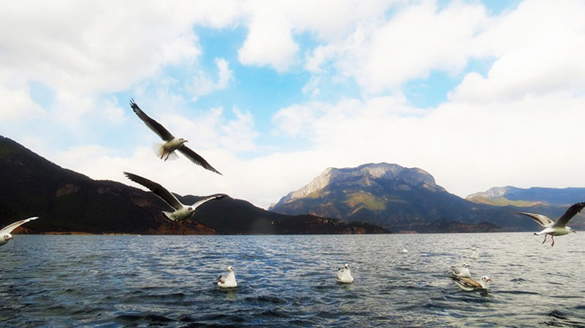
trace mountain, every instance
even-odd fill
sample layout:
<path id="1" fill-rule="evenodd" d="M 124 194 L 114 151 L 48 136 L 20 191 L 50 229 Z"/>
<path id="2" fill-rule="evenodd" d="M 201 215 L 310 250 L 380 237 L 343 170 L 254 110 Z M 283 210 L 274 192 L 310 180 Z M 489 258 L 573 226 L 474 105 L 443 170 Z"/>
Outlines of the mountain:
<path id="1" fill-rule="evenodd" d="M 527 189 L 508 186 L 504 187 L 495 187 L 483 192 L 475 193 L 466 197 L 466 199 L 477 203 L 484 203 L 499 206 L 510 205 L 524 207 L 537 206 L 542 205 L 567 207 L 575 203 L 585 201 L 585 188 L 551 188 L 533 187 Z"/>
<path id="2" fill-rule="evenodd" d="M 380 163 L 378 164 L 367 164 L 354 168 L 329 168 L 307 185 L 283 197 L 278 203 L 271 206 L 269 210 L 284 214 L 293 215 L 304 213 L 333 218 L 371 223 L 395 231 L 433 232 L 514 231 L 534 230 L 534 223 L 530 220 L 521 219 L 515 212 L 519 209 L 511 206 L 499 207 L 471 202 L 449 193 L 442 187 L 436 184 L 432 175 L 420 168 L 406 168 L 396 164 Z"/>
<path id="3" fill-rule="evenodd" d="M 110 181 L 96 181 L 84 175 L 60 167 L 10 139 L 0 136 L 0 227 L 20 219 L 38 215 L 40 219 L 21 226 L 25 232 L 38 233 L 108 233 L 163 234 L 170 233 L 172 225 L 160 215 L 161 210 L 168 210 L 167 205 L 153 194 L 121 183 Z M 185 226 L 187 234 L 287 234 L 310 233 L 385 233 L 389 231 L 369 224 L 328 219 L 309 215 L 292 216 L 270 212 L 256 207 L 248 202 L 227 197 L 209 202 L 199 208 L 192 220 L 188 220 Z M 184 197 L 176 195 L 184 203 L 192 203 L 203 197 L 189 195 Z M 180 223 L 176 233 L 180 233 Z"/>

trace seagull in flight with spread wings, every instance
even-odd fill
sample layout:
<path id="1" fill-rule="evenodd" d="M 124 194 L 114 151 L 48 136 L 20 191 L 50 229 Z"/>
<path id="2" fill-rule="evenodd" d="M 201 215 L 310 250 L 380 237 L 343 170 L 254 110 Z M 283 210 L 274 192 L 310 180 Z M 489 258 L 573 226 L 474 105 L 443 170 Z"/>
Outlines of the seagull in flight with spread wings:
<path id="1" fill-rule="evenodd" d="M 13 239 L 11 232 L 18 227 L 23 224 L 33 220 L 38 219 L 38 217 L 32 217 L 27 219 L 26 219 L 15 222 L 1 229 L 0 230 L 0 246 L 4 245 L 4 244 L 8 243 L 9 240 Z"/>
<path id="2" fill-rule="evenodd" d="M 132 98 L 130 102 L 131 107 L 135 113 L 146 125 L 149 128 L 161 138 L 165 142 L 161 144 L 156 143 L 154 147 L 157 156 L 164 160 L 175 159 L 178 157 L 175 152 L 176 149 L 190 160 L 196 164 L 201 166 L 206 169 L 221 175 L 221 173 L 211 166 L 204 158 L 188 147 L 184 144 L 189 141 L 183 138 L 178 138 L 172 135 L 166 128 L 143 112 Z"/>
<path id="3" fill-rule="evenodd" d="M 534 235 L 545 235 L 544 243 L 545 243 L 548 235 L 550 235 L 552 240 L 551 246 L 554 246 L 555 242 L 554 240 L 554 236 L 560 236 L 565 235 L 571 232 L 577 232 L 570 227 L 566 225 L 570 219 L 574 217 L 578 213 L 585 207 L 585 202 L 582 202 L 571 205 L 567 210 L 556 222 L 551 219 L 546 215 L 530 213 L 526 212 L 518 212 L 518 214 L 526 215 L 534 220 L 540 224 L 544 229 Z"/>
<path id="4" fill-rule="evenodd" d="M 174 195 L 161 185 L 155 182 L 132 173 L 124 172 L 124 175 L 131 180 L 147 188 L 174 209 L 174 212 L 162 211 L 163 215 L 170 221 L 173 222 L 173 226 L 172 233 L 174 233 L 176 222 L 182 222 L 192 217 L 198 207 L 207 202 L 213 200 L 223 198 L 225 194 L 216 194 L 202 199 L 191 205 L 182 204 Z M 183 233 L 185 232 L 183 225 Z"/>

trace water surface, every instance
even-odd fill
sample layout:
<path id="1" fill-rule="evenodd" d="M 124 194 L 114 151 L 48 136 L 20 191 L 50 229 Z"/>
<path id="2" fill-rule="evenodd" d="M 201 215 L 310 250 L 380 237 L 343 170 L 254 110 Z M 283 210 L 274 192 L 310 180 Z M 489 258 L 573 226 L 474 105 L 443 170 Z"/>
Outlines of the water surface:
<path id="1" fill-rule="evenodd" d="M 401 326 L 484 327 L 585 326 L 585 285 L 584 266 L 585 238 L 581 233 L 559 237 L 554 247 L 541 244 L 542 238 L 528 233 L 499 233 L 493 234 L 364 235 L 244 236 L 32 236 L 16 235 L 14 240 L 0 248 L 0 323 L 7 326 L 148 327 L 152 326 L 173 327 L 237 326 L 250 327 L 378 327 Z M 488 275 L 493 279 L 489 293 L 459 291 L 448 277 L 449 266 L 468 261 L 473 277 Z M 233 290 L 221 290 L 215 284 L 215 279 L 230 265 L 234 267 L 239 286 Z M 350 263 L 355 281 L 350 286 L 335 283 L 335 271 L 346 263 Z M 479 260 L 470 260 L 471 246 L 479 249 Z M 402 248 L 407 248 L 409 253 L 401 254 Z"/>

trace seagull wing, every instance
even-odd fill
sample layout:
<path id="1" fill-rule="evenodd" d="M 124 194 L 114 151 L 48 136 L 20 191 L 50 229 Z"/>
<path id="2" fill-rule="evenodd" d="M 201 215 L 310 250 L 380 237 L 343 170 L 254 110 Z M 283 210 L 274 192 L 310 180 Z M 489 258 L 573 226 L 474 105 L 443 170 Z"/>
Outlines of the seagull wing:
<path id="1" fill-rule="evenodd" d="M 196 202 L 192 205 L 195 209 L 196 208 L 209 201 L 222 198 L 226 196 L 222 194 L 217 194 L 203 199 Z"/>
<path id="2" fill-rule="evenodd" d="M 478 282 L 472 279 L 467 277 L 463 277 L 451 276 L 452 279 L 458 282 L 467 287 L 474 288 L 483 288 L 481 284 Z"/>
<path id="3" fill-rule="evenodd" d="M 217 278 L 217 282 L 221 283 L 222 284 L 226 283 L 225 282 L 225 278 L 221 275 Z"/>
<path id="4" fill-rule="evenodd" d="M 140 109 L 138 105 L 131 98 L 130 104 L 133 110 L 140 119 L 154 132 L 161 137 L 164 141 L 168 141 L 173 139 L 174 137 L 167 129 L 155 120 L 150 117 Z"/>
<path id="5" fill-rule="evenodd" d="M 545 215 L 532 213 L 524 212 L 518 212 L 516 213 L 521 214 L 527 216 L 531 218 L 540 224 L 541 226 L 546 227 L 550 226 L 550 225 L 554 224 L 554 221 Z"/>
<path id="6" fill-rule="evenodd" d="M 582 210 L 585 206 L 585 202 L 581 202 L 571 205 L 567 210 L 556 222 L 554 225 L 556 227 L 565 227 L 569 220 Z"/>
<path id="7" fill-rule="evenodd" d="M 219 174 L 221 175 L 221 173 L 211 166 L 206 160 L 191 149 L 184 145 L 178 149 L 178 150 L 189 159 L 196 164 L 201 166 L 206 169 Z"/>
<path id="8" fill-rule="evenodd" d="M 38 219 L 38 217 L 33 217 L 26 219 L 15 222 L 5 227 L 0 230 L 0 235 L 8 234 L 21 225 L 28 222 L 32 220 Z"/>
<path id="9" fill-rule="evenodd" d="M 170 206 L 176 210 L 177 210 L 185 206 L 174 196 L 174 195 L 158 183 L 152 181 L 132 173 L 124 172 L 125 176 L 131 180 L 147 188 L 164 201 Z"/>

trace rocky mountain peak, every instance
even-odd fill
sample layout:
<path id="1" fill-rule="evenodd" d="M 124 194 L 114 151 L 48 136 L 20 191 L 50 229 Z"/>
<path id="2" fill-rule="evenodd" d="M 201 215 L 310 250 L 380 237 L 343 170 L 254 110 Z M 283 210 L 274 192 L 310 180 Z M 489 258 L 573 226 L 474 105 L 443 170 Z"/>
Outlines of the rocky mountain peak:
<path id="1" fill-rule="evenodd" d="M 301 188 L 288 194 L 279 201 L 278 204 L 271 207 L 288 203 L 298 199 L 311 198 L 319 197 L 322 190 L 331 185 L 352 185 L 359 184 L 367 186 L 374 184 L 374 181 L 393 184 L 399 189 L 409 189 L 415 187 L 422 187 L 431 190 L 438 190 L 445 191 L 442 187 L 436 185 L 435 181 L 432 175 L 421 169 L 415 168 L 406 168 L 396 164 L 382 163 L 374 163 L 372 164 L 366 164 L 353 168 L 327 168 L 318 176 L 308 184 Z"/>

